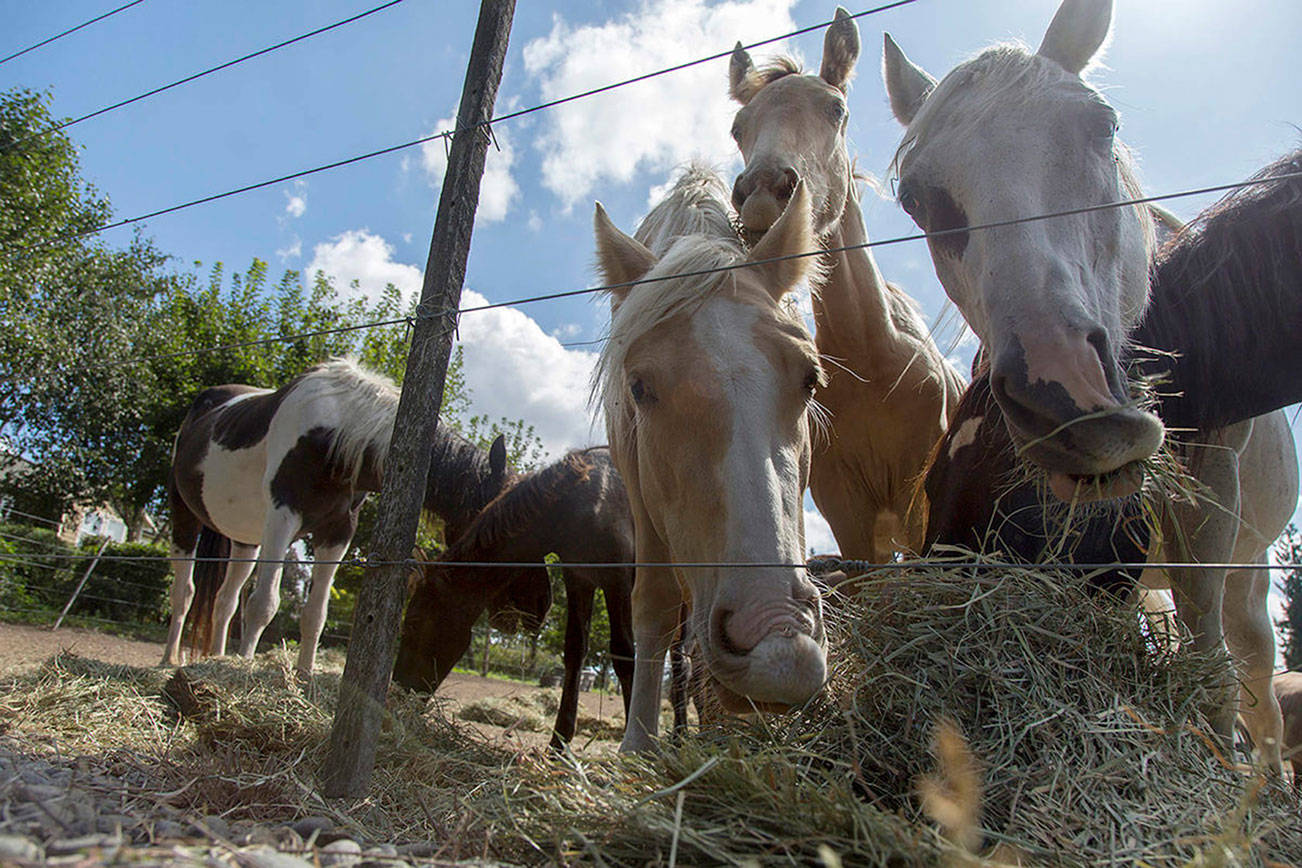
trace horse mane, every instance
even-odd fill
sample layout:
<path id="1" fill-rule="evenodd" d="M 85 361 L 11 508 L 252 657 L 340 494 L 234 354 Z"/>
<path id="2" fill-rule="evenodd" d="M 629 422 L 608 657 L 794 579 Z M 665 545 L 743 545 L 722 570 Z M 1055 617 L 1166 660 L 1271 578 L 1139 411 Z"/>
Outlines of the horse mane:
<path id="1" fill-rule="evenodd" d="M 1302 397 L 1296 365 L 1284 357 L 1299 358 L 1297 332 L 1302 326 L 1299 303 L 1302 292 L 1302 178 L 1286 176 L 1302 172 L 1302 149 L 1296 149 L 1252 176 L 1255 183 L 1233 190 L 1189 223 L 1159 251 L 1152 268 L 1152 306 L 1133 336 L 1140 372 L 1172 380 L 1182 393 L 1165 397 L 1159 412 L 1167 426 L 1190 429 L 1214 428 L 1277 409 Z"/>
<path id="2" fill-rule="evenodd" d="M 286 391 L 307 400 L 327 400 L 336 402 L 339 407 L 339 422 L 331 437 L 326 462 L 355 483 L 369 461 L 377 470 L 382 468 L 386 460 L 397 408 L 399 390 L 389 378 L 363 367 L 353 358 L 333 357 L 305 372 L 289 384 Z"/>
<path id="3" fill-rule="evenodd" d="M 634 236 L 658 256 L 658 261 L 644 277 L 652 280 L 632 286 L 613 312 L 608 340 L 599 357 L 594 371 L 592 397 L 606 403 L 622 392 L 620 381 L 624 359 L 636 340 L 672 317 L 694 311 L 715 294 L 736 284 L 728 270 L 688 277 L 667 277 L 673 275 L 725 268 L 744 261 L 747 253 L 733 221 L 727 186 L 714 171 L 693 163 L 680 174 L 669 194 L 656 205 L 639 226 Z"/>
<path id="4" fill-rule="evenodd" d="M 744 103 L 749 102 L 761 90 L 772 82 L 790 75 L 797 75 L 805 73 L 802 66 L 793 56 L 782 54 L 771 58 L 763 65 L 751 68 L 742 80 L 732 91 L 733 97 Z"/>
<path id="5" fill-rule="evenodd" d="M 898 178 L 912 151 L 939 128 L 947 136 L 965 136 L 967 126 L 1004 106 L 1026 100 L 1033 94 L 1056 90 L 1071 98 L 1108 104 L 1101 93 L 1080 77 L 1065 71 L 1062 66 L 1031 51 L 1024 44 L 1009 42 L 988 47 L 972 58 L 958 65 L 943 78 L 922 104 L 906 131 L 890 162 L 891 177 Z M 1138 198 L 1142 195 L 1131 151 L 1118 141 L 1112 149 L 1125 198 Z M 1143 206 L 1135 206 L 1141 224 L 1146 248 L 1151 254 L 1155 246 L 1155 231 L 1151 211 Z M 954 111 L 954 96 L 968 91 L 968 86 L 979 81 L 984 85 L 979 104 L 966 103 L 962 113 Z"/>
<path id="6" fill-rule="evenodd" d="M 438 513 L 443 520 L 446 540 L 451 540 L 461 535 L 478 514 L 500 491 L 495 487 L 488 452 L 442 421 L 438 426 L 432 447 L 426 487 L 425 509 Z M 509 485 L 514 476 L 508 469 L 508 479 L 504 481 Z"/>
<path id="7" fill-rule="evenodd" d="M 572 451 L 556 462 L 532 473 L 515 477 L 502 492 L 482 509 L 460 536 L 451 543 L 439 559 L 445 561 L 466 561 L 479 559 L 490 553 L 548 512 L 561 497 L 575 485 L 586 482 L 595 464 L 590 454 L 592 449 Z"/>

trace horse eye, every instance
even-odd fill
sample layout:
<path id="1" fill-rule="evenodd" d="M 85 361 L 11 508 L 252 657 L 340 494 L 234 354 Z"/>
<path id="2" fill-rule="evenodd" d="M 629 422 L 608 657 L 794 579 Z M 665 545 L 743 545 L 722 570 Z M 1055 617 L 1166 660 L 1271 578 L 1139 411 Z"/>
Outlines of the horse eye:
<path id="1" fill-rule="evenodd" d="M 821 379 L 820 372 L 817 368 L 811 368 L 806 375 L 802 385 L 804 390 L 808 395 L 812 396 L 816 389 L 820 384 Z"/>
<path id="2" fill-rule="evenodd" d="M 644 406 L 655 402 L 655 396 L 651 389 L 639 378 L 634 378 L 629 385 L 630 393 L 635 403 L 640 406 Z"/>
<path id="3" fill-rule="evenodd" d="M 740 142 L 741 135 L 740 134 L 740 128 L 735 122 L 730 129 L 730 133 L 735 142 Z"/>
<path id="4" fill-rule="evenodd" d="M 923 217 L 921 201 L 910 186 L 901 186 L 898 196 L 898 201 L 903 210 L 918 223 L 921 225 Z"/>
<path id="5" fill-rule="evenodd" d="M 829 114 L 833 122 L 839 124 L 847 118 L 848 113 L 845 105 L 839 100 L 834 100 L 830 105 L 829 110 Z"/>

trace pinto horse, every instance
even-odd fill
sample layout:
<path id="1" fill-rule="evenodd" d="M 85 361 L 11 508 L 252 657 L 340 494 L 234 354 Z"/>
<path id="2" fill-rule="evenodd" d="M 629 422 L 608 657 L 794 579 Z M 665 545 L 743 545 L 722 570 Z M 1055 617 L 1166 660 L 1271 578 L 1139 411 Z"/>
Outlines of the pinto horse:
<path id="1" fill-rule="evenodd" d="M 595 220 L 598 260 L 613 296 L 610 338 L 599 359 L 595 391 L 604 407 L 613 458 L 628 491 L 635 532 L 637 566 L 633 605 L 636 663 L 623 750 L 649 749 L 657 735 L 663 662 L 678 629 L 681 602 L 691 601 L 691 629 L 720 699 L 732 708 L 787 707 L 805 702 L 821 689 L 826 675 L 826 642 L 819 594 L 805 573 L 802 493 L 807 483 L 810 455 L 809 408 L 823 375 L 816 348 L 798 315 L 783 299 L 808 273 L 811 257 L 788 258 L 817 249 L 810 231 L 810 196 L 803 184 L 797 184 L 783 213 L 748 255 L 735 230 L 727 185 L 714 173 L 694 166 L 684 172 L 631 238 L 616 228 L 598 204 Z"/>
<path id="2" fill-rule="evenodd" d="M 311 535 L 316 561 L 300 623 L 299 673 L 311 674 L 338 560 L 347 552 L 366 493 L 379 490 L 399 393 L 389 380 L 346 359 L 334 359 L 313 368 L 276 391 L 238 384 L 206 388 L 195 400 L 177 435 L 168 486 L 172 520 L 173 585 L 171 590 L 172 618 L 162 663 L 180 664 L 183 627 L 190 612 L 192 644 L 197 652 L 222 655 L 241 589 L 256 566 L 259 574 L 243 614 L 240 653 L 249 658 L 278 607 L 281 565 L 293 540 Z M 444 425 L 438 426 L 423 506 L 443 519 L 448 535 L 457 533 L 510 479 L 503 438 L 498 437 L 487 454 Z M 220 561 L 194 561 L 197 549 L 205 556 L 231 557 L 222 577 Z"/>
<path id="3" fill-rule="evenodd" d="M 1015 46 L 996 46 L 954 69 L 940 84 L 912 63 L 888 36 L 883 67 L 892 110 L 908 130 L 896 158 L 900 205 L 931 235 L 931 258 L 942 283 L 984 345 L 990 364 L 990 389 L 1019 455 L 1045 472 L 1050 492 L 1063 501 L 1106 499 L 1132 493 L 1140 485 L 1142 461 L 1154 454 L 1165 436 L 1161 418 L 1133 404 L 1124 365 L 1137 354 L 1132 336 L 1149 300 L 1154 229 L 1149 208 L 1118 204 L 1139 194 L 1126 152 L 1116 140 L 1117 114 L 1080 75 L 1104 42 L 1111 24 L 1111 0 L 1064 0 L 1035 55 Z M 1299 219 L 1295 203 L 1282 212 L 1282 244 L 1247 251 L 1217 280 L 1204 268 L 1170 284 L 1182 316 L 1173 318 L 1179 350 L 1188 353 L 1184 425 L 1197 430 L 1180 438 L 1189 471 L 1204 487 L 1195 504 L 1166 499 L 1157 504 L 1169 560 L 1217 563 L 1230 559 L 1240 533 L 1241 463 L 1257 417 L 1302 398 L 1302 309 Z M 1178 614 L 1203 651 L 1223 645 L 1223 613 L 1265 606 L 1253 582 L 1226 583 L 1224 570 L 1192 566 L 1170 570 Z M 1228 740 L 1234 721 L 1232 696 L 1227 693 L 1215 727 Z M 1255 690 L 1258 705 L 1276 733 L 1278 713 L 1266 691 Z M 1263 748 L 1265 763 L 1278 769 L 1277 739 Z M 1008 222 L 1055 211 L 1072 213 L 1029 223 Z M 1297 203 L 1298 191 L 1281 177 L 1284 201 Z M 1214 369 L 1227 386 L 1219 388 L 1201 377 Z M 1145 364 L 1144 371 L 1173 367 L 1159 357 Z M 1252 201 L 1258 195 L 1247 189 L 1229 203 Z M 1081 205 L 1118 205 L 1081 212 Z"/>
<path id="4" fill-rule="evenodd" d="M 812 296 L 816 347 L 826 363 L 826 381 L 814 395 L 828 416 L 828 436 L 814 442 L 809 489 L 820 512 L 828 520 L 843 557 L 884 563 L 898 550 L 919 551 L 924 526 L 909 509 L 915 481 L 945 429 L 965 384 L 933 342 L 912 298 L 884 278 L 868 248 L 838 249 L 868 242 L 846 140 L 846 92 L 860 49 L 859 30 L 847 11 L 838 7 L 835 22 L 827 29 L 819 75 L 803 75 L 795 62 L 783 57 L 757 69 L 740 43 L 731 55 L 730 93 L 741 105 L 731 131 L 747 165 L 734 184 L 733 201 L 749 234 L 766 232 L 786 204 L 798 177 L 808 186 L 813 200 L 813 230 L 823 245 L 836 251 L 823 257 L 824 278 Z"/>
<path id="5" fill-rule="evenodd" d="M 573 452 L 541 471 L 518 477 L 472 521 L 466 531 L 441 555 L 439 561 L 541 562 L 551 552 L 561 557 L 567 604 L 562 693 L 551 744 L 558 749 L 575 736 L 580 675 L 587 654 L 595 591 L 602 590 L 610 622 L 610 653 L 627 711 L 633 672 L 632 594 L 633 588 L 633 525 L 627 495 L 606 446 Z M 394 674 L 396 682 L 413 689 L 434 691 L 471 644 L 471 628 L 481 613 L 521 586 L 534 589 L 534 599 L 545 604 L 528 609 L 524 629 L 537 631 L 550 605 L 550 581 L 546 568 L 460 567 L 436 562 L 427 566 L 408 603 Z M 586 564 L 631 564 L 620 568 L 582 567 Z"/>

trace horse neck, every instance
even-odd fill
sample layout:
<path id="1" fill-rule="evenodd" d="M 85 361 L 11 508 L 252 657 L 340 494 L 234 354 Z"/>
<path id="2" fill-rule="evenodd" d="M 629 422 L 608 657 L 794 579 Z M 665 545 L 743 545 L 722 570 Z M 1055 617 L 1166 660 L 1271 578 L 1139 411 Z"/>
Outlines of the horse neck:
<path id="1" fill-rule="evenodd" d="M 445 541 L 456 540 L 475 517 L 501 490 L 501 486 L 491 484 L 493 479 L 487 455 L 483 450 L 456 434 L 446 431 L 440 426 L 432 451 L 423 507 L 443 520 Z M 500 481 L 504 484 L 511 478 L 510 473 Z"/>
<path id="2" fill-rule="evenodd" d="M 821 290 L 813 295 L 812 305 L 816 329 L 816 343 L 820 352 L 844 358 L 870 358 L 882 348 L 883 336 L 888 336 L 895 330 L 891 312 L 890 290 L 869 250 L 862 246 L 869 241 L 859 205 L 851 184 L 840 219 L 824 240 L 829 249 L 852 248 L 827 254 L 828 268 Z"/>

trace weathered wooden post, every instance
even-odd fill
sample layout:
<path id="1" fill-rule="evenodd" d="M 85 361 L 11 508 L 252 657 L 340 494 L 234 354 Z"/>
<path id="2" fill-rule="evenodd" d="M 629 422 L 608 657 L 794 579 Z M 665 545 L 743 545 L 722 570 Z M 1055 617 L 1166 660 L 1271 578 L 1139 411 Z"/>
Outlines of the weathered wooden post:
<path id="1" fill-rule="evenodd" d="M 321 776 L 323 794 L 334 797 L 363 795 L 370 782 L 407 585 L 407 569 L 402 563 L 412 552 L 427 477 L 431 442 L 435 432 L 459 304 L 490 132 L 486 125 L 492 116 L 514 10 L 514 0 L 482 0 L 440 199 L 406 371 L 384 475 L 372 553 L 381 564 L 369 570 L 359 594 L 328 754 Z"/>

